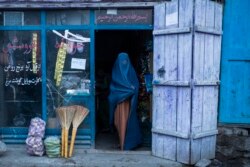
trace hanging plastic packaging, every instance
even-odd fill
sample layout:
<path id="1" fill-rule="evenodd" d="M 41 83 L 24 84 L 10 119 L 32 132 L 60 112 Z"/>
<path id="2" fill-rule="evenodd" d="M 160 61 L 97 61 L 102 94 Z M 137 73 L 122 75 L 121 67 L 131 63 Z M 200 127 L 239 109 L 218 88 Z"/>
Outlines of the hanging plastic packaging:
<path id="1" fill-rule="evenodd" d="M 37 39 L 38 41 L 37 33 L 33 33 L 32 36 L 32 46 L 33 44 L 32 53 L 32 59 L 33 69 L 33 73 L 36 74 L 37 72 L 37 57 L 36 59 L 37 55 Z"/>
<path id="2" fill-rule="evenodd" d="M 56 86 L 59 86 L 61 82 L 62 77 L 62 73 L 64 66 L 66 55 L 67 45 L 63 42 L 61 42 L 60 47 L 58 51 L 56 64 L 54 78 L 56 81 Z"/>

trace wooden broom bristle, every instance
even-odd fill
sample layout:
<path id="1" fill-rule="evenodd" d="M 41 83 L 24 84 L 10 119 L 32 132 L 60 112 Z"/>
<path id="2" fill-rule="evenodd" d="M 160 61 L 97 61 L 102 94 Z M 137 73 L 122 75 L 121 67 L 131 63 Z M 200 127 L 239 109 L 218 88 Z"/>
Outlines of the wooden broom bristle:
<path id="1" fill-rule="evenodd" d="M 78 127 L 86 117 L 88 115 L 89 111 L 88 109 L 82 106 L 75 106 L 76 110 L 75 115 L 73 119 L 73 128 L 78 128 Z"/>

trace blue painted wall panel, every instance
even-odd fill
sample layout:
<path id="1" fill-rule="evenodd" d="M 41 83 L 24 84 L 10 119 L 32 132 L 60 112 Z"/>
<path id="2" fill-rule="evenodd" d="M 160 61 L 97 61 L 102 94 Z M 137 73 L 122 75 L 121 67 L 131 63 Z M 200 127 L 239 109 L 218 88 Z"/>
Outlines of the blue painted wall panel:
<path id="1" fill-rule="evenodd" d="M 91 43 L 90 44 L 90 72 L 91 86 L 91 95 L 83 97 L 72 97 L 70 101 L 86 105 L 90 109 L 90 113 L 83 122 L 87 125 L 83 128 L 79 128 L 77 132 L 76 144 L 82 144 L 87 146 L 87 148 L 95 146 L 95 83 L 95 31 L 98 30 L 152 30 L 152 25 L 135 25 L 137 24 L 129 25 L 95 25 L 94 20 L 94 12 L 92 9 L 90 16 L 90 25 L 60 25 L 56 26 L 46 25 L 46 11 L 41 11 L 41 25 L 37 26 L 0 26 L 0 31 L 11 30 L 39 30 L 41 33 L 42 65 L 42 94 L 43 98 L 42 109 L 42 118 L 47 122 L 47 101 L 46 96 L 47 92 L 46 85 L 47 84 L 46 79 L 47 78 L 46 73 L 47 68 L 46 63 L 46 34 L 47 30 L 54 30 L 52 29 L 61 30 L 69 29 L 72 30 L 89 30 L 90 32 Z M 28 127 L 0 127 L 0 139 L 7 143 L 24 143 L 28 133 Z M 46 128 L 46 135 L 59 135 L 61 131 L 58 129 L 50 129 Z M 84 140 L 81 139 L 84 138 Z"/>
<path id="2" fill-rule="evenodd" d="M 227 0 L 225 4 L 224 13 L 223 30 L 222 53 L 221 76 L 220 106 L 219 121 L 223 123 L 250 123 L 250 17 L 249 19 L 250 11 L 250 1 L 248 0 L 234 1 L 236 0 Z"/>

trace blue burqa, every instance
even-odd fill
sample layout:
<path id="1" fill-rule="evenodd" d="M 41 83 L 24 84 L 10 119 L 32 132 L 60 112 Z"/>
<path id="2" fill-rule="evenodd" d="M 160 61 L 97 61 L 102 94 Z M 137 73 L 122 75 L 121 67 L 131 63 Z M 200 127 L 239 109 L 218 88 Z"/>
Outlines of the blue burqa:
<path id="1" fill-rule="evenodd" d="M 142 139 L 141 134 L 141 132 L 138 119 L 136 110 L 137 110 L 138 93 L 139 85 L 138 79 L 135 71 L 130 61 L 127 53 L 120 53 L 117 58 L 113 67 L 112 72 L 112 79 L 110 85 L 110 93 L 109 97 L 110 111 L 110 122 L 113 126 L 114 122 L 114 115 L 117 104 L 118 104 L 128 99 L 130 99 L 130 108 L 128 120 L 127 124 L 125 137 L 124 146 L 123 150 L 129 150 L 134 148 L 140 144 Z"/>

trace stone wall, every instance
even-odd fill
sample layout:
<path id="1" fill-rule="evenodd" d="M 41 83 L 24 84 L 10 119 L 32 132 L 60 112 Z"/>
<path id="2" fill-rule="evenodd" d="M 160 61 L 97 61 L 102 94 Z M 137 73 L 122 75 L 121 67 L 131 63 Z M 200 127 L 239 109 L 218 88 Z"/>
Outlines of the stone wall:
<path id="1" fill-rule="evenodd" d="M 217 137 L 216 159 L 222 162 L 224 167 L 250 167 L 250 129 L 244 128 L 238 128 L 222 127 L 218 127 L 219 133 Z"/>

